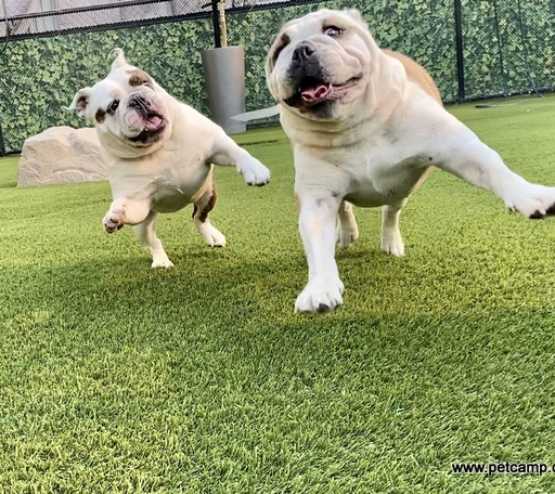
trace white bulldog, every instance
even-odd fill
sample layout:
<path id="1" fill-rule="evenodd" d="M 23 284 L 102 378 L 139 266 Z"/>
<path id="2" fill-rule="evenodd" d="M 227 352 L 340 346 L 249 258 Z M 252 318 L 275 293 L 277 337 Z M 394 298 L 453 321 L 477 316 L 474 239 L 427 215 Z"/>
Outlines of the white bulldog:
<path id="1" fill-rule="evenodd" d="M 266 67 L 268 86 L 280 109 L 281 123 L 293 145 L 296 175 L 295 189 L 300 205 L 300 231 L 309 267 L 309 282 L 296 300 L 296 310 L 301 312 L 328 311 L 342 304 L 343 287 L 334 257 L 336 240 L 344 247 L 358 238 L 358 231 L 351 204 L 363 207 L 383 206 L 382 250 L 393 255 L 403 257 L 405 250 L 399 227 L 400 212 L 408 197 L 425 178 L 432 165 L 454 174 L 472 184 L 490 190 L 502 199 L 507 207 L 533 219 L 555 214 L 555 188 L 530 183 L 506 167 L 498 154 L 480 141 L 476 135 L 443 108 L 439 92 L 432 78 L 422 67 L 404 55 L 379 49 L 358 11 L 321 10 L 285 24 L 269 51 Z"/>
<path id="2" fill-rule="evenodd" d="M 175 212 L 194 202 L 193 222 L 209 246 L 225 246 L 225 236 L 210 223 L 207 216 L 216 203 L 212 164 L 235 165 L 248 185 L 266 185 L 270 179 L 270 171 L 246 151 L 241 148 L 217 125 L 195 110 L 172 97 L 145 72 L 129 64 L 121 50 L 117 49 L 109 76 L 92 86 L 79 90 L 69 108 L 95 124 L 104 156 L 110 166 L 109 178 L 114 199 L 102 222 L 107 233 L 115 232 L 127 224 L 134 225 L 139 239 L 150 249 L 153 258 L 152 267 L 168 268 L 173 266 L 155 232 L 154 224 L 157 213 Z"/>

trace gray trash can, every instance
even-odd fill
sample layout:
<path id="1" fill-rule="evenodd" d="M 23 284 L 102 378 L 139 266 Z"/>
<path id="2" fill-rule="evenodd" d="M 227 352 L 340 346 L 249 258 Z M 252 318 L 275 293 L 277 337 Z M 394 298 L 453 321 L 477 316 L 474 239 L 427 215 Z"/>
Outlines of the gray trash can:
<path id="1" fill-rule="evenodd" d="M 244 48 L 236 46 L 203 50 L 202 55 L 210 112 L 214 121 L 223 127 L 225 131 L 231 134 L 246 131 L 246 123 L 230 119 L 230 118 L 245 111 L 245 75 Z"/>

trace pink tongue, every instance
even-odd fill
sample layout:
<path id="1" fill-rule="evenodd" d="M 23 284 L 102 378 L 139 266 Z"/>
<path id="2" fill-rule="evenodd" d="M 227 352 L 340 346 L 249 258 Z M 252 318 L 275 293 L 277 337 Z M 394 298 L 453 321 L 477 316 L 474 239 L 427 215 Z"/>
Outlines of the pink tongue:
<path id="1" fill-rule="evenodd" d="M 310 103 L 316 103 L 325 100 L 332 90 L 332 85 L 320 85 L 314 88 L 307 89 L 301 92 L 301 95 L 304 101 Z"/>
<path id="2" fill-rule="evenodd" d="M 156 116 L 153 117 L 145 121 L 145 128 L 149 129 L 150 130 L 156 130 L 160 127 L 162 123 L 162 119 Z"/>

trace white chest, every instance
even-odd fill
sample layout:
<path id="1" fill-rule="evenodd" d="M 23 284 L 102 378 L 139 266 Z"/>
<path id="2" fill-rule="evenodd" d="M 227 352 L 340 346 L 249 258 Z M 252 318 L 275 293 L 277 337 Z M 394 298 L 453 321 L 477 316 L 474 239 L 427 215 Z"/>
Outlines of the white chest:
<path id="1" fill-rule="evenodd" d="M 352 162 L 346 167 L 350 176 L 350 181 L 346 199 L 356 205 L 364 207 L 374 207 L 389 204 L 395 204 L 406 198 L 411 192 L 428 167 L 424 157 L 417 155 L 400 156 L 393 152 L 387 152 L 376 154 L 370 151 L 366 156 L 362 155 L 359 162 Z"/>
<path id="2" fill-rule="evenodd" d="M 407 197 L 431 163 L 428 156 L 421 152 L 421 147 L 415 142 L 397 140 L 393 143 L 391 138 L 381 134 L 368 139 L 362 144 L 355 146 L 319 149 L 298 147 L 295 153 L 297 187 L 313 189 L 324 188 L 336 192 L 354 204 L 363 207 L 375 207 L 388 204 L 395 204 Z"/>
<path id="3" fill-rule="evenodd" d="M 210 170 L 210 166 L 206 164 L 206 158 L 200 153 L 185 155 L 180 153 L 169 156 L 158 156 L 154 158 L 127 164 L 118 163 L 110 177 L 114 197 L 125 197 L 150 202 L 153 210 L 160 212 L 171 212 L 179 210 L 191 202 L 195 194 L 203 184 Z"/>
<path id="4" fill-rule="evenodd" d="M 204 183 L 209 171 L 209 166 L 204 163 L 195 163 L 194 166 L 181 167 L 172 167 L 164 170 L 155 178 L 154 185 L 154 191 L 152 199 L 154 211 L 162 212 L 172 212 L 181 209 L 191 202 L 194 195 Z"/>

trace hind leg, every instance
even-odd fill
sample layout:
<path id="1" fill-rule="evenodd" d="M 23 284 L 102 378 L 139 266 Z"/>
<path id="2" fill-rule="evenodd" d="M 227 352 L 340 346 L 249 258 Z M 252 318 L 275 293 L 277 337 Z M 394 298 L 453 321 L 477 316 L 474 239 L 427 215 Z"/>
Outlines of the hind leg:
<path id="1" fill-rule="evenodd" d="M 357 223 L 354 215 L 353 206 L 348 202 L 342 200 L 338 213 L 337 234 L 337 242 L 339 246 L 344 248 L 355 242 L 359 237 L 359 232 Z"/>
<path id="2" fill-rule="evenodd" d="M 382 213 L 382 226 L 381 249 L 388 254 L 398 257 L 401 257 L 405 255 L 405 248 L 399 227 L 401 208 L 405 205 L 406 201 L 399 203 L 400 204 L 383 206 Z"/>
<path id="3" fill-rule="evenodd" d="M 216 191 L 212 188 L 203 194 L 194 202 L 193 221 L 199 233 L 210 247 L 221 247 L 225 246 L 226 242 L 225 236 L 211 224 L 208 218 L 209 212 L 214 208 L 216 201 Z"/>
<path id="4" fill-rule="evenodd" d="M 154 268 L 169 268 L 173 267 L 173 263 L 169 259 L 165 251 L 161 242 L 156 235 L 155 230 L 155 224 L 156 212 L 150 212 L 146 219 L 141 223 L 134 227 L 137 237 L 142 244 L 149 248 L 153 259 L 151 267 Z"/>

